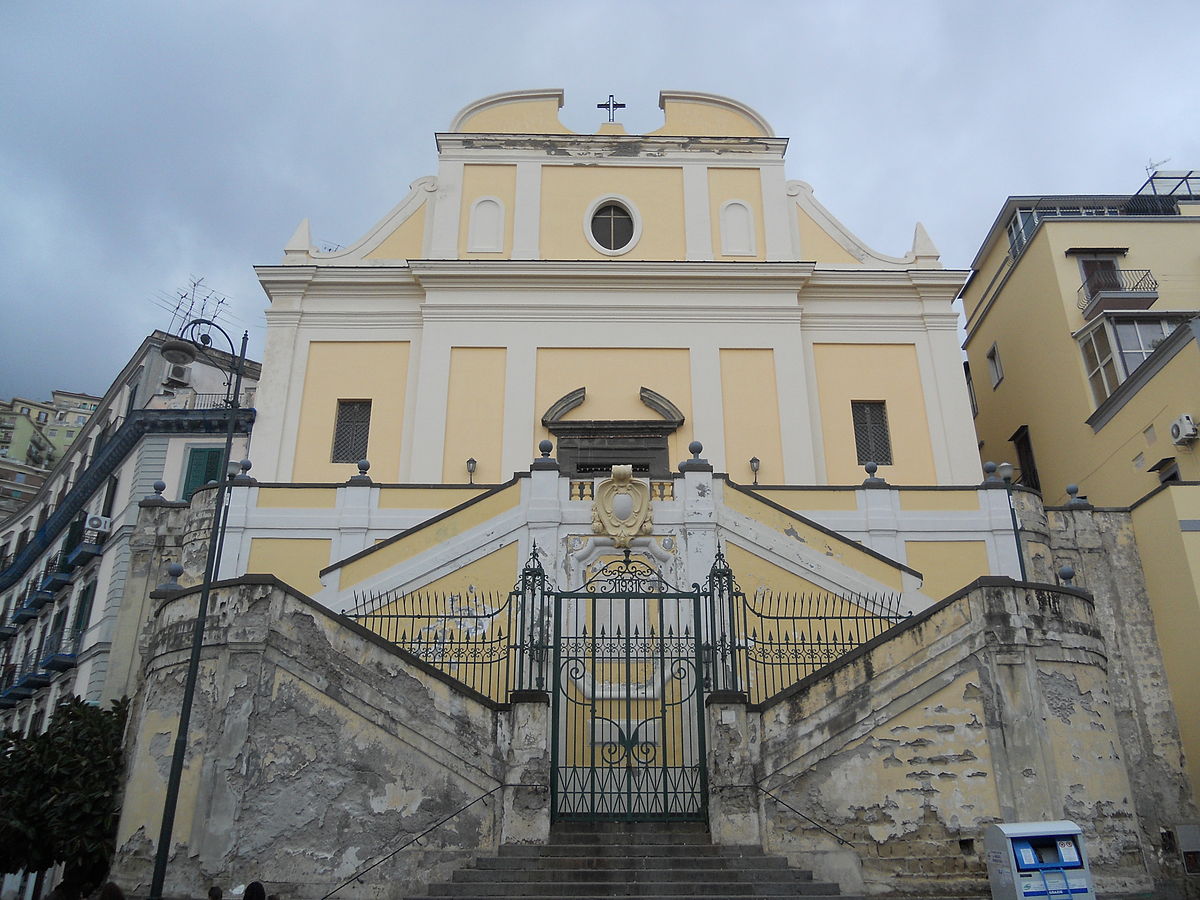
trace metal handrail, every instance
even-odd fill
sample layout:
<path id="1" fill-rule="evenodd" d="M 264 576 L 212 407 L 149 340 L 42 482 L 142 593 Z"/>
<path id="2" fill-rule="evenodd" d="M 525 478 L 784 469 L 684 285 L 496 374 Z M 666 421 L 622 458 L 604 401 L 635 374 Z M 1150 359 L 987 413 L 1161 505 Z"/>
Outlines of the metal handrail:
<path id="1" fill-rule="evenodd" d="M 1158 285 L 1150 270 L 1102 269 L 1094 272 L 1083 283 L 1077 293 L 1078 299 L 1077 307 L 1084 310 L 1096 295 L 1103 292 L 1136 293 L 1148 293 L 1157 291 Z"/>
<path id="2" fill-rule="evenodd" d="M 343 888 L 354 882 L 358 881 L 366 874 L 408 847 L 420 840 L 431 832 L 481 801 L 505 788 L 514 787 L 541 787 L 537 785 L 513 784 L 501 784 L 476 798 L 427 828 L 422 832 L 370 865 L 358 872 L 323 896 L 320 900 L 327 900 Z"/>
<path id="3" fill-rule="evenodd" d="M 755 782 L 753 786 L 770 798 L 837 840 L 839 845 L 851 845 L 850 841 L 842 837 L 820 823 L 795 808 L 762 786 L 760 782 Z"/>

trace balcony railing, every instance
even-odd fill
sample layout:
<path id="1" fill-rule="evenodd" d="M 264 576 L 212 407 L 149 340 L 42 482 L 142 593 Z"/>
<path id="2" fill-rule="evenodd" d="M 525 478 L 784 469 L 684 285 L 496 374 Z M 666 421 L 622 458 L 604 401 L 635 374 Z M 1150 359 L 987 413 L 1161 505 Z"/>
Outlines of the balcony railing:
<path id="1" fill-rule="evenodd" d="M 74 566 L 70 565 L 65 552 L 59 551 L 50 556 L 44 568 L 41 584 L 43 590 L 54 592 L 69 583 Z"/>
<path id="2" fill-rule="evenodd" d="M 64 630 L 60 630 L 50 635 L 44 643 L 41 653 L 40 666 L 47 671 L 62 672 L 75 667 L 82 632 L 69 633 Z"/>
<path id="3" fill-rule="evenodd" d="M 107 533 L 91 529 L 81 529 L 78 533 L 78 539 L 73 544 L 68 538 L 68 548 L 65 555 L 67 563 L 74 567 L 80 566 L 95 557 L 100 555 Z"/>
<path id="4" fill-rule="evenodd" d="M 1093 272 L 1078 289 L 1078 307 L 1089 319 L 1102 312 L 1115 309 L 1126 310 L 1148 309 L 1158 299 L 1157 282 L 1150 270 L 1103 269 Z"/>

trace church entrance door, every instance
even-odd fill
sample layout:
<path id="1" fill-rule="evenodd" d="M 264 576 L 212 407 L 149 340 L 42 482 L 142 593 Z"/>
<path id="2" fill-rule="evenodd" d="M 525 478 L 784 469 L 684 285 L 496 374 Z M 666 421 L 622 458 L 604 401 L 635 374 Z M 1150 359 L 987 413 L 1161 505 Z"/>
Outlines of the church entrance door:
<path id="1" fill-rule="evenodd" d="M 701 651 L 702 591 L 675 591 L 655 570 L 625 553 L 624 559 L 607 563 L 577 591 L 550 593 L 553 608 L 552 807 L 554 820 L 706 820 L 707 786 L 703 716 L 704 677 Z"/>

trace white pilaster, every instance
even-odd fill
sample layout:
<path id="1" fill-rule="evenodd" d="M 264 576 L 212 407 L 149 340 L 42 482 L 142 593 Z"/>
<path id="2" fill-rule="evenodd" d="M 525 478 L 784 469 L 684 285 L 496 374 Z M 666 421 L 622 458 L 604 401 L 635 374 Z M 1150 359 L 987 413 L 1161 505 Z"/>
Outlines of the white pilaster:
<path id="1" fill-rule="evenodd" d="M 527 468 L 531 454 L 531 441 L 536 425 L 538 413 L 534 408 L 536 368 L 536 347 L 522 341 L 510 343 L 506 355 L 506 369 L 501 464 L 501 476 Z"/>
<path id="2" fill-rule="evenodd" d="M 726 457 L 722 384 L 719 346 L 711 344 L 693 347 L 689 355 L 692 390 L 692 432 L 694 439 L 703 442 L 706 455 L 718 471 L 726 471 Z M 680 460 L 670 460 L 672 466 Z M 686 444 L 679 449 L 686 452 Z"/>
<path id="3" fill-rule="evenodd" d="M 713 253 L 707 164 L 688 164 L 683 166 L 683 182 L 686 259 L 690 261 L 707 261 L 713 259 Z"/>
<path id="4" fill-rule="evenodd" d="M 461 210 L 461 193 L 464 164 L 458 161 L 442 161 L 437 182 L 437 188 L 431 208 L 433 223 L 431 234 L 430 259 L 456 259 L 458 255 L 458 239 Z"/>
<path id="5" fill-rule="evenodd" d="M 417 377 L 416 401 L 409 429 L 421 428 L 420 436 L 413 435 L 408 476 L 408 480 L 419 483 L 440 483 L 442 478 L 450 365 L 450 348 L 444 339 L 435 340 L 427 331 L 423 339 Z"/>
<path id="6" fill-rule="evenodd" d="M 540 162 L 521 160 L 516 166 L 513 236 L 512 259 L 527 259 L 531 260 L 540 258 L 540 222 L 541 218 L 540 201 L 542 168 Z"/>
<path id="7" fill-rule="evenodd" d="M 764 237 L 765 259 L 769 261 L 777 261 L 795 259 L 792 250 L 792 239 L 788 214 L 790 206 L 782 162 L 775 164 L 763 164 L 760 168 L 760 176 L 763 220 L 765 233 Z"/>

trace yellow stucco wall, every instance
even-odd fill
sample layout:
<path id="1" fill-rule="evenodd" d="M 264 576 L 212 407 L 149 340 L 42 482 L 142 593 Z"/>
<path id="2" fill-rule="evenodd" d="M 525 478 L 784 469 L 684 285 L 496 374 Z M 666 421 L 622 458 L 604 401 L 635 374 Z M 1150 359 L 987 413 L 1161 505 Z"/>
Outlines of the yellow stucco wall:
<path id="1" fill-rule="evenodd" d="M 340 341 L 314 342 L 309 345 L 295 456 L 291 481 L 342 482 L 358 472 L 354 463 L 330 463 L 338 400 L 372 400 L 367 458 L 372 462 L 372 476 L 380 480 L 395 480 L 399 469 L 410 342 Z M 362 378 L 362 372 L 371 372 L 371 378 Z"/>
<path id="2" fill-rule="evenodd" d="M 511 258 L 515 200 L 516 165 L 475 165 L 464 165 L 459 234 L 459 259 L 477 258 L 482 259 Z M 476 201 L 485 197 L 497 198 L 503 204 L 504 222 L 502 250 L 494 252 L 469 252 L 469 240 L 472 209 Z"/>
<path id="3" fill-rule="evenodd" d="M 763 224 L 760 170 L 755 168 L 725 168 L 709 167 L 708 175 L 712 245 L 715 258 L 729 260 L 765 260 L 764 222 Z M 745 203 L 750 209 L 755 231 L 754 238 L 754 256 L 735 256 L 722 254 L 721 209 L 726 202 L 735 200 Z"/>
<path id="4" fill-rule="evenodd" d="M 548 98 L 535 100 L 517 100 L 479 110 L 468 117 L 459 127 L 459 131 L 465 133 L 557 134 L 571 133 L 558 120 L 558 101 Z"/>
<path id="5" fill-rule="evenodd" d="M 436 595 L 441 597 L 469 595 L 478 597 L 492 607 L 501 606 L 507 601 L 507 594 L 513 587 L 519 575 L 518 554 L 518 544 L 513 542 L 467 564 L 447 575 L 415 588 L 425 595 Z M 379 608 L 378 612 L 386 614 L 400 609 L 390 605 Z"/>
<path id="6" fill-rule="evenodd" d="M 682 260 L 686 258 L 684 233 L 682 169 L 667 167 L 612 166 L 590 167 L 545 165 L 542 169 L 541 202 L 541 258 L 558 260 L 596 260 L 610 258 L 592 248 L 585 235 L 585 216 L 592 203 L 603 196 L 614 194 L 629 199 L 642 221 L 641 238 L 634 248 L 616 258 L 628 260 Z"/>
<path id="7" fill-rule="evenodd" d="M 317 573 L 330 563 L 332 539 L 312 538 L 252 538 L 246 572 L 256 574 L 271 574 L 295 588 L 311 596 L 319 592 L 322 586 Z"/>
<path id="8" fill-rule="evenodd" d="M 986 544 L 982 541 L 905 541 L 905 551 L 908 565 L 924 574 L 922 591 L 938 601 L 982 576 L 990 574 Z"/>
<path id="9" fill-rule="evenodd" d="M 421 258 L 423 254 L 423 244 L 426 214 L 426 206 L 423 202 L 417 210 L 401 223 L 371 252 L 365 255 L 369 259 L 402 259 Z"/>
<path id="10" fill-rule="evenodd" d="M 836 241 L 804 210 L 796 205 L 795 212 L 800 241 L 800 255 L 802 259 L 819 263 L 834 264 L 858 264 L 862 261 L 857 259 Z"/>
<path id="11" fill-rule="evenodd" d="M 1200 784 L 1200 693 L 1195 688 L 1200 682 L 1200 655 L 1196 651 L 1196 637 L 1200 632 L 1200 532 L 1182 530 L 1181 521 L 1200 521 L 1200 485 L 1177 485 L 1162 491 L 1133 510 L 1133 524 L 1169 685 L 1177 716 L 1192 784 Z"/>
<path id="12" fill-rule="evenodd" d="M 519 503 L 521 486 L 515 483 L 472 505 L 451 513 L 438 521 L 405 534 L 393 541 L 378 545 L 365 555 L 341 567 L 339 588 L 343 590 L 420 554 L 515 507 Z"/>
<path id="13" fill-rule="evenodd" d="M 779 424 L 780 416 L 775 369 L 774 351 L 770 349 L 720 349 L 726 467 L 732 477 L 739 482 L 750 483 L 754 479 L 748 460 L 756 455 L 760 460 L 759 481 L 763 483 L 784 483 L 782 443 Z"/>
<path id="14" fill-rule="evenodd" d="M 290 508 L 331 509 L 336 507 L 337 487 L 319 488 L 259 487 L 257 491 L 257 508 Z"/>
<path id="15" fill-rule="evenodd" d="M 842 490 L 816 491 L 760 490 L 756 489 L 759 494 L 773 502 L 788 509 L 802 514 L 806 511 L 841 510 L 856 510 L 858 506 L 858 497 L 856 491 Z"/>
<path id="16" fill-rule="evenodd" d="M 502 449 L 506 362 L 506 349 L 502 347 L 452 347 L 451 352 L 450 374 L 448 388 L 442 481 L 448 483 L 459 483 L 469 479 L 464 463 L 469 457 L 477 460 L 476 482 L 495 483 L 501 480 L 501 453 Z"/>
<path id="17" fill-rule="evenodd" d="M 620 419 L 655 420 L 660 417 L 640 400 L 640 388 L 644 386 L 665 396 L 683 412 L 686 421 L 668 440 L 671 461 L 685 458 L 684 451 L 692 439 L 692 406 L 689 350 L 680 348 L 544 348 L 538 348 L 535 399 L 536 423 L 533 438 L 534 450 L 541 439 L 552 437 L 539 421 L 549 407 L 564 395 L 581 386 L 587 387 L 585 402 L 567 415 L 568 420 L 607 420 Z"/>
<path id="18" fill-rule="evenodd" d="M 664 126 L 651 134 L 664 135 L 725 136 L 734 137 L 759 137 L 766 136 L 761 128 L 749 117 L 735 109 L 702 101 L 666 100 L 664 104 Z"/>
<path id="19" fill-rule="evenodd" d="M 818 552 L 895 590 L 902 590 L 902 571 L 897 566 L 866 552 L 854 542 L 828 533 L 794 518 L 761 502 L 755 497 L 727 487 L 722 496 L 725 505 L 731 510 L 746 516 Z M 742 588 L 749 590 L 743 581 Z"/>
<path id="20" fill-rule="evenodd" d="M 813 344 L 820 407 L 827 482 L 834 484 L 849 484 L 863 481 L 864 473 L 857 460 L 851 406 L 851 401 L 884 401 L 886 406 L 894 464 L 879 467 L 878 476 L 897 484 L 935 484 L 936 480 L 929 429 L 915 346 L 910 344 Z"/>
<path id="21" fill-rule="evenodd" d="M 378 504 L 380 509 L 419 509 L 442 510 L 451 508 L 467 501 L 485 492 L 486 488 L 432 488 L 387 487 L 380 489 Z"/>

